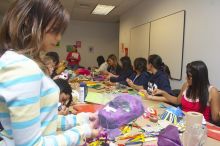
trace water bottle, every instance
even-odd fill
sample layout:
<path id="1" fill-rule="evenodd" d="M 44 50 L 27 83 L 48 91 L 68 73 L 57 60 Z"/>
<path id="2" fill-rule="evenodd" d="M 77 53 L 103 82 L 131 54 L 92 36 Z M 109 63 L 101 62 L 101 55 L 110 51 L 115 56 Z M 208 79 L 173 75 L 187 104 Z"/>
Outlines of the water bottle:
<path id="1" fill-rule="evenodd" d="M 83 102 L 81 103 L 85 102 L 85 99 L 87 95 L 88 89 L 86 83 L 82 82 L 80 84 L 79 97 L 79 102 Z"/>

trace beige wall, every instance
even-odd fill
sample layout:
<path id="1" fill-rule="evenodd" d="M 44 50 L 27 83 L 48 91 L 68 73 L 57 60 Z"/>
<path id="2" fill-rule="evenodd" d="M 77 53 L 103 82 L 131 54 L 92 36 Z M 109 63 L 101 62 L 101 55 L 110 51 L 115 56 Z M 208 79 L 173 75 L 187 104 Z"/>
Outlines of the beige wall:
<path id="1" fill-rule="evenodd" d="M 58 52 L 59 52 L 61 59 L 65 59 L 65 58 L 67 54 L 65 47 L 68 44 L 75 44 L 75 41 L 81 41 L 82 43 L 82 47 L 77 51 L 79 51 L 81 55 L 81 59 L 82 59 L 80 64 L 85 67 L 97 65 L 96 59 L 98 55 L 103 55 L 106 59 L 109 54 L 113 53 L 117 55 L 118 56 L 119 27 L 119 23 L 106 23 L 96 22 L 76 21 L 71 21 L 64 35 L 63 36 L 61 43 L 61 48 L 57 49 L 54 50 Z M 89 52 L 89 51 L 90 46 L 94 48 L 93 52 Z"/>
<path id="2" fill-rule="evenodd" d="M 3 16 L 1 14 L 0 17 L 0 27 L 3 19 Z"/>
<path id="3" fill-rule="evenodd" d="M 220 91 L 220 71 L 218 63 L 219 62 L 220 46 L 220 21 L 219 17 L 220 9 L 220 0 L 148 0 L 144 0 L 142 2 L 130 11 L 121 16 L 120 22 L 119 41 L 119 45 L 124 42 L 125 46 L 129 48 L 130 42 L 130 29 L 133 27 L 175 12 L 182 10 L 186 10 L 185 42 L 183 62 L 183 74 L 182 81 L 172 81 L 171 83 L 173 88 L 180 88 L 186 77 L 185 72 L 185 68 L 187 63 L 195 60 L 203 60 L 207 64 L 209 71 L 209 75 L 211 84 L 216 85 Z M 121 51 L 119 48 L 119 56 L 121 56 Z"/>
<path id="4" fill-rule="evenodd" d="M 119 24 L 117 23 L 107 23 L 97 22 L 75 21 L 70 21 L 69 25 L 61 40 L 61 47 L 55 49 L 50 51 L 55 51 L 59 53 L 61 60 L 65 59 L 65 58 L 67 54 L 65 47 L 67 45 L 71 44 L 75 44 L 75 41 L 80 41 L 82 42 L 82 46 L 78 51 L 80 52 L 81 56 L 81 60 L 80 64 L 85 67 L 92 66 L 97 66 L 96 58 L 100 55 L 103 55 L 106 59 L 109 54 L 116 54 L 116 56 L 118 56 L 119 36 Z M 89 52 L 89 47 L 93 47 L 94 48 L 93 52 Z M 2 17 L 0 14 L 0 24 L 2 21 Z"/>

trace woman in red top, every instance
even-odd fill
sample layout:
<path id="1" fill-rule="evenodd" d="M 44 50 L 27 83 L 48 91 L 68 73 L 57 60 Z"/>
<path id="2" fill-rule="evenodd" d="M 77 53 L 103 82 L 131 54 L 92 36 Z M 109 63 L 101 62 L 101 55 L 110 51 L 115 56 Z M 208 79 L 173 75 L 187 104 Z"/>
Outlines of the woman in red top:
<path id="1" fill-rule="evenodd" d="M 211 86 L 210 85 L 208 77 L 208 70 L 204 62 L 200 61 L 194 61 L 192 62 L 187 64 L 186 70 L 187 78 L 187 82 L 183 84 L 181 91 L 178 97 L 175 97 L 162 90 L 156 89 L 153 92 L 154 96 L 159 94 L 163 96 L 164 97 L 157 97 L 156 100 L 165 101 L 175 104 L 181 104 L 182 106 L 183 111 L 193 111 L 202 113 L 207 121 L 219 122 L 220 120 L 220 97 L 218 91 L 215 87 Z M 147 96 L 149 100 L 150 99 L 156 99 L 149 96 Z"/>
<path id="2" fill-rule="evenodd" d="M 76 47 L 74 45 L 73 47 L 73 51 L 69 52 L 67 55 L 66 59 L 68 62 L 68 66 L 72 68 L 74 70 L 75 70 L 79 67 L 79 63 L 81 59 L 80 54 L 78 52 Z"/>

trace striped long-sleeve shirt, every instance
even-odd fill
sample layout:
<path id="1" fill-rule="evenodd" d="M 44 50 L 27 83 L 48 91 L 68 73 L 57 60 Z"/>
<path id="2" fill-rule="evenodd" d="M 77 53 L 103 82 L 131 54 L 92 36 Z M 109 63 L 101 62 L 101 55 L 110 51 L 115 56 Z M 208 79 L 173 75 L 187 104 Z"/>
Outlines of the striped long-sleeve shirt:
<path id="1" fill-rule="evenodd" d="M 72 115 L 64 116 L 58 116 L 57 112 L 59 93 L 59 89 L 51 79 L 45 75 L 34 61 L 24 56 L 12 51 L 8 51 L 2 55 L 0 59 L 0 120 L 4 129 L 0 134 L 3 139 L 0 143 L 0 145 L 15 146 L 57 146 L 78 145 L 83 138 L 83 137 L 90 136 L 91 132 L 91 128 L 88 124 L 88 115 L 85 113 L 76 116 Z M 58 135 L 57 130 L 61 131 Z"/>

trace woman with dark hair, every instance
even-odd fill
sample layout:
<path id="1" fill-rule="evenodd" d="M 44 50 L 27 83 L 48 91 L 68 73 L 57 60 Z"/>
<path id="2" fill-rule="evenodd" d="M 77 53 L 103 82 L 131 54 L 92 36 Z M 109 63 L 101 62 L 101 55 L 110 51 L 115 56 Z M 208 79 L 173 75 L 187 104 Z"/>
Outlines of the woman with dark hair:
<path id="1" fill-rule="evenodd" d="M 81 140 L 86 137 L 90 137 L 93 135 L 98 135 L 98 130 L 93 128 L 94 121 L 95 117 L 91 114 L 71 115 L 66 116 L 58 115 L 57 107 L 59 98 L 59 90 L 57 86 L 41 69 L 39 65 L 44 66 L 43 62 L 40 59 L 40 51 L 47 51 L 56 47 L 57 42 L 59 42 L 63 33 L 66 28 L 69 21 L 69 14 L 64 8 L 59 0 L 15 0 L 3 18 L 0 33 L 0 88 L 0 114 L 0 120 L 4 129 L 0 134 L 3 139 L 0 143 L 1 146 L 11 146 L 18 145 L 29 146 L 33 145 L 37 146 L 68 145 L 78 145 Z M 57 130 L 63 131 L 59 134 L 57 134 Z"/>
<path id="2" fill-rule="evenodd" d="M 200 61 L 194 61 L 192 62 L 187 64 L 186 70 L 187 78 L 187 82 L 183 84 L 181 91 L 178 97 L 177 98 L 169 94 L 165 91 L 157 89 L 152 93 L 155 95 L 160 94 L 164 97 L 160 97 L 165 101 L 175 104 L 181 104 L 182 106 L 183 111 L 193 111 L 202 113 L 204 117 L 207 121 L 211 121 L 218 122 L 220 121 L 220 97 L 218 91 L 215 87 L 211 86 L 209 81 L 208 74 L 208 70 L 204 62 Z M 148 98 L 152 99 L 152 97 L 148 96 Z"/>
<path id="3" fill-rule="evenodd" d="M 117 58 L 114 54 L 110 54 L 112 55 L 109 55 L 107 60 L 108 66 L 107 70 L 110 75 L 112 74 L 115 75 L 119 75 L 121 72 L 121 68 L 119 64 L 118 63 Z"/>
<path id="4" fill-rule="evenodd" d="M 118 76 L 114 75 L 111 75 L 110 77 L 110 81 L 113 82 L 124 82 L 133 72 L 131 61 L 129 57 L 127 56 L 125 56 L 120 59 L 120 60 L 122 67 L 120 74 Z"/>
<path id="5" fill-rule="evenodd" d="M 99 56 L 97 57 L 98 69 L 95 71 L 100 72 L 107 71 L 108 65 L 103 56 Z"/>
<path id="6" fill-rule="evenodd" d="M 145 85 L 146 87 L 149 80 L 150 80 L 151 76 L 147 71 L 146 67 L 147 63 L 147 60 L 144 58 L 139 57 L 141 58 L 136 58 L 134 61 L 134 71 L 135 71 L 130 77 L 126 79 L 126 81 L 125 85 L 129 85 L 131 87 L 136 90 L 139 90 L 144 88 Z"/>
<path id="7" fill-rule="evenodd" d="M 102 56 L 98 56 L 97 59 L 98 67 L 100 67 L 105 61 L 104 57 Z"/>
<path id="8" fill-rule="evenodd" d="M 147 68 L 148 72 L 152 73 L 151 79 L 149 81 L 147 85 L 147 86 L 143 87 L 148 91 L 148 94 L 152 94 L 150 93 L 156 88 L 163 90 L 170 94 L 173 94 L 171 88 L 169 79 L 170 75 L 170 71 L 169 73 L 165 72 L 168 71 L 167 68 L 167 67 L 163 62 L 160 56 L 153 54 L 155 55 L 150 55 L 148 58 Z"/>

